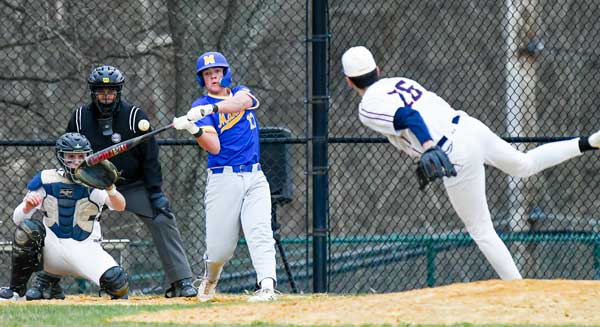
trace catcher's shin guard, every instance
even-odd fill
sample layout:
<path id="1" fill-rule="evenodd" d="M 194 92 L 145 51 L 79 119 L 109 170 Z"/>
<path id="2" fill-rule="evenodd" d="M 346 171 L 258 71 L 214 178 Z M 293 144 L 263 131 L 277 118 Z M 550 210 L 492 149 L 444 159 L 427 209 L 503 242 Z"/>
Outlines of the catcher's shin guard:
<path id="1" fill-rule="evenodd" d="M 32 284 L 32 287 L 28 289 L 25 295 L 27 301 L 57 299 L 62 300 L 66 299 L 62 288 L 59 283 L 61 279 L 58 277 L 52 276 L 45 272 L 41 272 L 37 274 L 37 275 Z"/>
<path id="2" fill-rule="evenodd" d="M 12 245 L 12 253 L 11 258 L 12 266 L 10 282 L 10 288 L 21 296 L 25 295 L 27 282 L 33 273 L 42 269 L 43 265 L 42 250 L 44 245 L 45 231 L 43 223 L 37 220 L 25 219 L 17 228 Z"/>

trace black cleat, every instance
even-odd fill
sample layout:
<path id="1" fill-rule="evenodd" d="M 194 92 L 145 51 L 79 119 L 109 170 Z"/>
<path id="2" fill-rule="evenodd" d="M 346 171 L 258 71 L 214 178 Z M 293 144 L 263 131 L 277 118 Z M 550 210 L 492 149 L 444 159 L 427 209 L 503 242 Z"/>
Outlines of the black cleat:
<path id="1" fill-rule="evenodd" d="M 24 299 L 22 295 L 18 294 L 18 292 L 14 290 L 9 287 L 3 287 L 1 288 L 0 289 L 0 301 L 17 301 L 22 300 Z"/>
<path id="2" fill-rule="evenodd" d="M 62 288 L 59 283 L 61 278 L 57 277 L 53 277 L 43 272 L 37 274 L 36 278 L 34 279 L 32 287 L 28 289 L 25 295 L 27 301 L 47 299 L 55 299 L 64 300 L 65 296 Z"/>
<path id="3" fill-rule="evenodd" d="M 197 294 L 197 290 L 193 287 L 191 278 L 186 278 L 177 281 L 173 283 L 171 283 L 171 287 L 166 290 L 165 295 L 166 298 L 183 297 L 195 297 Z"/>

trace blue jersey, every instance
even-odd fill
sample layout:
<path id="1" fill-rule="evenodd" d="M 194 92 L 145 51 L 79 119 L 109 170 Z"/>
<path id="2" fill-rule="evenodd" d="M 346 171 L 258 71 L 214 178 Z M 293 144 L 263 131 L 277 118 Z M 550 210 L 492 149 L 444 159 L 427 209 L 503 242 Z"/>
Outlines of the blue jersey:
<path id="1" fill-rule="evenodd" d="M 208 168 L 226 166 L 252 165 L 260 161 L 259 155 L 260 151 L 259 146 L 259 127 L 257 119 L 253 109 L 257 108 L 258 103 L 250 89 L 244 85 L 239 85 L 231 89 L 231 94 L 226 97 L 220 97 L 208 94 L 197 99 L 193 102 L 192 107 L 208 104 L 215 104 L 240 92 L 248 93 L 253 99 L 253 107 L 240 112 L 228 114 L 226 113 L 210 114 L 196 123 L 199 127 L 208 126 L 212 127 L 216 130 L 220 143 L 220 152 L 215 155 L 208 153 Z"/>

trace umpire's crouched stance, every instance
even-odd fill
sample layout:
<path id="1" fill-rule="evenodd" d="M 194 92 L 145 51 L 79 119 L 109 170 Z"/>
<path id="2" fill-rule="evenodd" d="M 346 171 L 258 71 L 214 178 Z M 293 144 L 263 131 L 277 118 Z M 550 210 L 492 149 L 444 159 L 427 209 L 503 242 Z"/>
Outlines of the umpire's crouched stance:
<path id="1" fill-rule="evenodd" d="M 193 297 L 198 293 L 192 285 L 192 273 L 183 246 L 175 218 L 169 207 L 169 202 L 162 191 L 162 177 L 159 159 L 159 149 L 157 141 L 153 138 L 126 152 L 110 159 L 121 173 L 121 179 L 115 184 L 126 199 L 126 210 L 137 215 L 149 229 L 165 271 L 167 281 L 170 285 L 165 294 L 166 297 Z M 121 92 L 125 78 L 119 70 L 110 66 L 101 66 L 93 69 L 87 80 L 91 94 L 91 103 L 75 110 L 68 124 L 67 131 L 83 133 L 90 141 L 94 152 L 128 139 L 144 134 L 151 129 L 146 113 L 139 108 L 121 99 Z"/>

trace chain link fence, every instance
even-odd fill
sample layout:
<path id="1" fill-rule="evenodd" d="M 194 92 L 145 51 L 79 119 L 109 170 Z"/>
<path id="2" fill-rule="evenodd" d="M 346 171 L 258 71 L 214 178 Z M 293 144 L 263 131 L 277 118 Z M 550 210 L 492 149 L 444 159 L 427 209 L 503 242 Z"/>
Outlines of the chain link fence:
<path id="1" fill-rule="evenodd" d="M 515 1 L 492 1 L 352 2 L 330 1 L 332 74 L 331 85 L 330 163 L 331 245 L 330 290 L 345 292 L 393 291 L 458 282 L 494 278 L 498 277 L 466 232 L 462 223 L 452 208 L 441 185 L 419 193 L 413 162 L 361 125 L 356 116 L 356 105 L 359 101 L 339 76 L 341 54 L 350 46 L 363 44 L 372 50 L 384 76 L 407 76 L 443 97 L 456 109 L 478 118 L 520 150 L 525 151 L 545 142 L 591 134 L 598 129 L 599 119 L 593 104 L 598 102 L 598 31 L 600 27 L 595 17 L 599 10 L 597 2 Z M 526 179 L 508 177 L 495 169 L 488 168 L 486 176 L 488 200 L 495 228 L 505 242 L 525 278 L 556 278 L 595 279 L 598 275 L 598 199 L 591 191 L 599 180 L 597 154 L 585 155 Z M 350 138 L 357 143 L 343 143 Z"/>
<path id="2" fill-rule="evenodd" d="M 328 289 L 332 292 L 385 292 L 497 277 L 455 214 L 440 184 L 419 193 L 413 163 L 379 136 L 361 125 L 357 116 L 358 97 L 344 84 L 339 57 L 349 46 L 364 45 L 372 50 L 384 76 L 408 76 L 443 97 L 456 108 L 478 118 L 523 151 L 545 142 L 590 134 L 600 126 L 595 106 L 598 102 L 599 8 L 595 1 L 423 1 L 416 3 L 389 1 L 328 1 L 329 32 L 329 76 L 311 76 L 311 1 L 174 1 L 170 0 L 81 2 L 67 1 L 0 1 L 0 109 L 5 123 L 0 126 L 0 179 L 3 184 L 0 206 L 0 285 L 7 285 L 10 272 L 10 245 L 15 229 L 10 216 L 25 194 L 25 186 L 36 171 L 57 166 L 52 144 L 64 131 L 72 110 L 91 100 L 85 79 L 92 68 L 103 63 L 118 67 L 126 75 L 123 97 L 144 109 L 156 129 L 188 111 L 191 102 L 201 93 L 194 78 L 195 58 L 204 51 L 222 51 L 230 62 L 234 83 L 248 84 L 262 103 L 256 114 L 261 125 L 261 159 L 273 193 L 273 223 L 278 240 L 278 286 L 283 292 L 312 291 L 312 237 L 311 136 L 313 131 L 310 87 L 313 78 L 327 78 L 329 91 L 329 180 Z M 525 278 L 596 279 L 600 271 L 597 212 L 600 202 L 594 194 L 600 164 L 593 152 L 527 179 L 510 178 L 491 168 L 487 172 L 487 194 L 496 229 L 506 242 Z M 168 131 L 159 136 L 164 189 L 171 202 L 193 272 L 200 275 L 203 270 L 206 154 L 184 132 Z M 128 271 L 133 293 L 164 293 L 164 273 L 150 234 L 140 219 L 130 214 L 104 213 L 102 219 L 105 247 Z M 233 258 L 225 268 L 219 288 L 226 293 L 253 290 L 255 277 L 243 238 Z M 62 282 L 69 294 L 97 292 L 96 286 L 69 277 Z"/>

